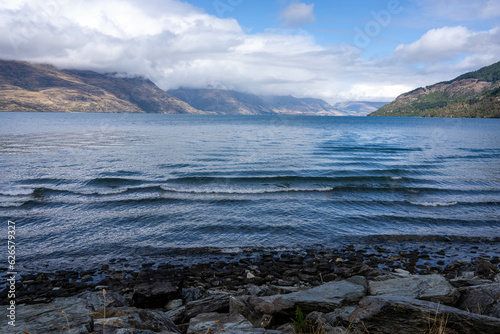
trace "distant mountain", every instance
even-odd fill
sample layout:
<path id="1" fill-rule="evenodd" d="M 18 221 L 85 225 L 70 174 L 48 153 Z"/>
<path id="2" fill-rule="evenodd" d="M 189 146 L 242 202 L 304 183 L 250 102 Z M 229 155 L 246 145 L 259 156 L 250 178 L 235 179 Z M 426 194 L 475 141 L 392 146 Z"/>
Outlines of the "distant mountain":
<path id="1" fill-rule="evenodd" d="M 450 81 L 442 82 L 423 88 L 419 88 L 399 96 L 396 100 L 372 113 L 368 116 L 413 116 L 436 117 L 477 117 L 500 118 L 500 61 L 490 66 L 484 67 L 477 71 L 466 73 Z"/>
<path id="2" fill-rule="evenodd" d="M 114 74 L 101 74 L 90 71 L 68 70 L 60 70 L 50 65 L 33 64 L 26 62 L 0 60 L 0 111 L 40 111 L 63 112 L 116 112 L 139 113 L 203 113 L 184 102 L 166 93 L 149 80 L 139 77 L 121 77 Z"/>
<path id="3" fill-rule="evenodd" d="M 356 116 L 365 116 L 372 112 L 377 110 L 389 102 L 377 102 L 355 101 L 348 101 L 346 102 L 340 102 L 333 105 L 334 108 L 347 115 Z"/>
<path id="4" fill-rule="evenodd" d="M 201 89 L 179 88 L 180 89 L 166 91 L 167 93 L 176 97 L 197 109 L 201 110 L 208 113 L 223 114 L 237 114 L 254 115 L 277 114 L 314 115 L 331 115 L 335 116 L 342 115 L 332 106 L 323 100 L 310 98 L 296 98 L 292 96 L 261 96 L 229 90 L 211 89 Z"/>

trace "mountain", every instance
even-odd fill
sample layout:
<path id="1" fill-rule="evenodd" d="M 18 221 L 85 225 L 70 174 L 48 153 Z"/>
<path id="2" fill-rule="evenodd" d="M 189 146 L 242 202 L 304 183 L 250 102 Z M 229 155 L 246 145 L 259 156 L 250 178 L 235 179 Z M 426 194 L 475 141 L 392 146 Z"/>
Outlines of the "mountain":
<path id="1" fill-rule="evenodd" d="M 63 112 L 116 112 L 139 113 L 203 113 L 184 102 L 166 93 L 149 80 L 141 77 L 121 77 L 114 74 L 101 74 L 91 71 L 69 70 L 60 70 L 50 65 L 33 64 L 28 62 L 0 60 L 0 111 L 40 111 Z"/>
<path id="2" fill-rule="evenodd" d="M 442 82 L 405 93 L 399 96 L 391 103 L 368 115 L 371 116 L 406 116 L 441 117 L 477 117 L 500 118 L 500 62 L 482 68 L 476 71 L 464 74 L 450 81 Z"/>
<path id="3" fill-rule="evenodd" d="M 354 116 L 365 116 L 372 112 L 377 110 L 387 104 L 389 102 L 377 102 L 355 101 L 348 101 L 346 102 L 340 102 L 333 105 L 334 108 L 347 115 Z"/>
<path id="4" fill-rule="evenodd" d="M 179 88 L 180 89 L 166 91 L 167 93 L 176 97 L 197 109 L 201 110 L 208 113 L 225 114 L 237 114 L 254 115 L 277 114 L 308 115 L 332 115 L 336 116 L 341 115 L 335 108 L 323 100 L 310 98 L 296 98 L 292 96 L 261 96 L 229 90 L 211 89 L 201 89 Z"/>

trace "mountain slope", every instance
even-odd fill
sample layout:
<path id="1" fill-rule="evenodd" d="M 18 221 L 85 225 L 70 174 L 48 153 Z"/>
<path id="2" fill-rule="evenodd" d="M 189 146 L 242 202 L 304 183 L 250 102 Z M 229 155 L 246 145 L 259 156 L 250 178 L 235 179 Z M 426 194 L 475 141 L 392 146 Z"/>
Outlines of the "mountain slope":
<path id="1" fill-rule="evenodd" d="M 26 62 L 0 60 L 0 111 L 40 111 L 63 112 L 123 112 L 142 113 L 146 112 L 157 113 L 202 113 L 177 98 L 171 96 L 146 79 L 137 77 L 129 78 L 108 74 L 100 74 L 92 71 L 60 70 L 50 65 L 33 64 Z"/>
<path id="2" fill-rule="evenodd" d="M 323 100 L 310 98 L 304 98 L 300 99 L 292 96 L 260 96 L 228 90 L 210 89 L 200 89 L 180 88 L 166 92 L 184 101 L 197 109 L 202 110 L 208 113 L 227 114 L 242 114 L 253 115 L 276 114 L 317 115 L 342 115 L 335 108 Z"/>
<path id="3" fill-rule="evenodd" d="M 372 113 L 368 116 L 414 116 L 437 117 L 500 117 L 500 62 L 484 67 L 477 71 L 466 73 L 450 81 L 442 82 L 423 88 L 419 88 L 407 93 L 398 96 L 396 100 Z"/>

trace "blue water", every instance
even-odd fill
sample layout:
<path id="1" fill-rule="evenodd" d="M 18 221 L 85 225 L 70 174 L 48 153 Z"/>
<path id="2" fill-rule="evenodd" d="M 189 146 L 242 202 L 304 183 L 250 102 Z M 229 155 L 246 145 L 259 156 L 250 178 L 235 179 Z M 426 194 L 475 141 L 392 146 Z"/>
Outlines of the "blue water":
<path id="1" fill-rule="evenodd" d="M 500 238 L 500 119 L 377 118 L 337 117 L 164 115 L 116 114 L 0 113 L 0 222 L 5 225 L 10 220 L 16 222 L 17 260 L 33 265 L 51 262 L 99 263 L 112 258 L 147 259 L 187 250 L 203 252 L 220 250 L 328 247 L 342 240 L 384 235 L 448 236 Z"/>

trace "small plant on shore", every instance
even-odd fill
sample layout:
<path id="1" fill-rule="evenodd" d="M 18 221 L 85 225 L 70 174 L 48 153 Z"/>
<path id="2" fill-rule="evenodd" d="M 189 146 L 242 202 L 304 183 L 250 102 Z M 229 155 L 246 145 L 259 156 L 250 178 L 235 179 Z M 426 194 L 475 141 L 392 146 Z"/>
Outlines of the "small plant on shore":
<path id="1" fill-rule="evenodd" d="M 69 333 L 70 334 L 71 334 L 71 331 L 68 318 L 64 310 L 60 312 L 62 313 L 62 314 L 65 319 L 66 319 L 67 327 L 65 326 L 62 327 L 62 331 L 63 330 L 67 329 Z"/>
<path id="2" fill-rule="evenodd" d="M 423 333 L 425 334 L 446 334 L 450 332 L 447 329 L 448 316 L 444 315 L 439 315 L 439 306 L 438 304 L 438 308 L 435 313 L 433 318 L 430 314 L 429 319 L 428 330 Z"/>
<path id="3" fill-rule="evenodd" d="M 298 305 L 295 311 L 295 319 L 291 319 L 294 326 L 297 331 L 298 334 L 302 334 L 302 333 L 306 332 L 306 328 L 307 328 L 305 320 L 303 313 L 300 308 Z"/>

